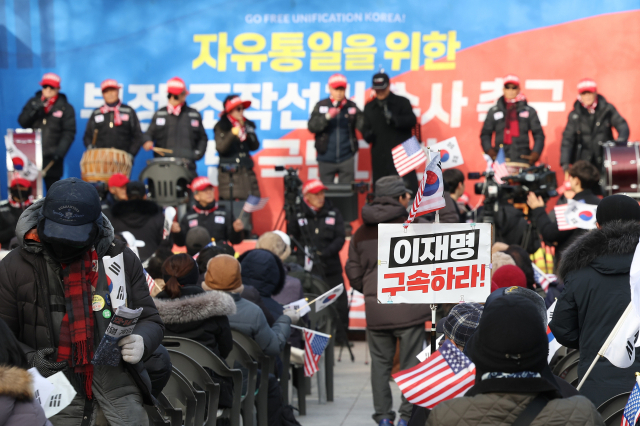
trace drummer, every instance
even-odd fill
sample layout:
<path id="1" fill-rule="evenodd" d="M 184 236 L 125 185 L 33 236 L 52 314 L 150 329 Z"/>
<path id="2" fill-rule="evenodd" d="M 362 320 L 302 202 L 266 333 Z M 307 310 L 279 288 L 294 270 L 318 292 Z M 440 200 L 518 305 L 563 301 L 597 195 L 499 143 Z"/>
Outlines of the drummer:
<path id="1" fill-rule="evenodd" d="M 181 78 L 175 77 L 167 81 L 168 102 L 167 106 L 162 108 L 155 113 L 148 129 L 144 136 L 145 141 L 143 148 L 148 151 L 153 149 L 156 157 L 162 156 L 184 158 L 188 161 L 188 167 L 195 172 L 195 161 L 199 160 L 204 156 L 208 140 L 202 122 L 201 114 L 196 110 L 187 106 L 186 99 L 188 92 L 184 82 Z"/>
<path id="2" fill-rule="evenodd" d="M 500 147 L 504 147 L 506 162 L 536 164 L 544 148 L 545 137 L 536 110 L 528 105 L 525 96 L 520 90 L 520 79 L 514 75 L 507 75 L 503 80 L 503 95 L 498 99 L 497 104 L 489 109 L 480 135 L 483 151 L 495 160 Z M 531 132 L 534 142 L 533 149 L 530 148 L 530 141 L 529 132 Z M 495 132 L 494 144 L 492 144 L 492 136 Z"/>
<path id="3" fill-rule="evenodd" d="M 602 170 L 603 164 L 603 143 L 610 141 L 623 144 L 627 142 L 629 135 L 629 127 L 626 121 L 619 113 L 614 106 L 605 99 L 601 94 L 597 93 L 597 86 L 594 80 L 585 77 L 578 84 L 578 98 L 574 104 L 574 109 L 569 115 L 567 124 L 563 133 L 561 148 L 561 164 L 566 173 L 571 163 L 578 160 L 585 160 L 594 165 L 598 170 Z M 618 137 L 614 140 L 612 128 L 616 129 Z"/>
<path id="4" fill-rule="evenodd" d="M 100 84 L 105 104 L 101 107 L 94 110 L 88 121 L 83 140 L 86 149 L 99 148 L 113 148 L 128 152 L 135 157 L 143 143 L 143 137 L 138 118 L 134 109 L 127 105 L 122 103 L 119 97 L 120 86 L 115 79 L 107 79 Z"/>

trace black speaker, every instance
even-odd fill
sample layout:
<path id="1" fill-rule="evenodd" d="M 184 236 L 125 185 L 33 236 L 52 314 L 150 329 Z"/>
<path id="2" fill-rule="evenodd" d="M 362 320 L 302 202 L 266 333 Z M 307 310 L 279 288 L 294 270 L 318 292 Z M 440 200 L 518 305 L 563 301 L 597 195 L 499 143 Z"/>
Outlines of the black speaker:
<path id="1" fill-rule="evenodd" d="M 353 192 L 351 184 L 324 184 L 328 188 L 325 192 L 325 198 L 331 200 L 332 204 L 342 213 L 345 223 L 349 223 L 358 219 L 359 212 L 358 199 L 358 194 Z"/>

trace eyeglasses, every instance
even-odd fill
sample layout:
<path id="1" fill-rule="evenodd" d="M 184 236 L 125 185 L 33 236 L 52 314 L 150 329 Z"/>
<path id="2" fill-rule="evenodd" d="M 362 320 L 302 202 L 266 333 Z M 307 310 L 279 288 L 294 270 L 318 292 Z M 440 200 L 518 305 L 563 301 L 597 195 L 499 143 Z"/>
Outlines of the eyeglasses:
<path id="1" fill-rule="evenodd" d="M 168 99 L 172 99 L 179 100 L 180 96 L 181 95 L 169 94 L 168 95 Z"/>
<path id="2" fill-rule="evenodd" d="M 243 106 L 239 106 L 237 107 L 233 110 L 240 112 L 244 111 L 244 107 Z"/>
<path id="3" fill-rule="evenodd" d="M 43 85 L 42 88 L 45 89 L 56 89 L 56 88 L 50 85 Z"/>
<path id="4" fill-rule="evenodd" d="M 509 85 L 504 85 L 505 89 L 510 90 L 514 90 L 518 89 L 518 86 L 513 85 L 511 84 L 507 84 Z"/>

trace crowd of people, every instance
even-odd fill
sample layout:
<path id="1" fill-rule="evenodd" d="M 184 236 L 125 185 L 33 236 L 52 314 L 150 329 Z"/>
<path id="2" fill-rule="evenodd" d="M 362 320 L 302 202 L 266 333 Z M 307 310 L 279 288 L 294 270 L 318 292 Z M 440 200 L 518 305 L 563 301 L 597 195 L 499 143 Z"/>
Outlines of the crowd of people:
<path id="1" fill-rule="evenodd" d="M 287 342 L 291 345 L 291 363 L 304 363 L 304 337 L 293 325 L 308 325 L 310 319 L 287 307 L 311 291 L 303 276 L 314 276 L 314 290 L 327 290 L 345 282 L 364 295 L 374 411 L 372 417 L 379 426 L 507 424 L 604 424 L 596 408 L 613 396 L 632 390 L 640 359 L 627 369 L 619 369 L 603 358 L 596 365 L 580 391 L 550 371 L 547 328 L 565 348 L 580 349 L 579 377 L 583 376 L 630 300 L 629 275 L 632 258 L 640 236 L 640 205 L 625 195 L 601 196 L 599 181 L 603 163 L 602 148 L 617 130 L 617 142 L 627 142 L 628 123 L 596 90 L 596 82 L 586 78 L 578 84 L 579 95 L 563 135 L 561 159 L 567 183 L 557 205 L 574 200 L 597 206 L 597 230 L 561 230 L 554 212 L 547 213 L 546 200 L 529 192 L 527 214 L 507 201 L 495 211 L 496 242 L 492 255 L 491 294 L 485 303 L 439 305 L 437 330 L 476 365 L 475 384 L 464 397 L 444 401 L 431 410 L 412 405 L 404 396 L 396 414 L 389 381 L 394 366 L 404 370 L 414 367 L 425 344 L 425 323 L 432 318 L 427 305 L 378 304 L 378 224 L 404 222 L 419 186 L 415 171 L 400 177 L 396 171 L 390 150 L 411 137 L 417 122 L 408 99 L 391 92 L 389 76 L 380 72 L 371 79 L 374 96 L 362 111 L 345 96 L 347 77 L 337 73 L 328 80 L 330 97 L 316 103 L 307 126 L 315 136 L 320 176 L 300 186 L 299 207 L 283 231 L 277 229 L 260 235 L 254 248 L 238 255 L 232 247 L 251 235 L 248 225 L 221 202 L 261 196 L 250 153 L 260 147 L 255 124 L 243 116 L 250 103 L 230 94 L 213 132 L 220 161 L 217 185 L 195 173 L 195 162 L 204 156 L 207 138 L 199 112 L 186 105 L 187 85 L 178 77 L 167 81 L 168 103 L 154 114 L 149 129 L 143 134 L 135 111 L 118 98 L 119 83 L 111 78 L 101 84 L 105 104 L 90 115 L 83 140 L 87 149 L 115 148 L 135 156 L 140 148 L 184 159 L 193 176 L 188 186 L 190 199 L 186 212 L 171 221 L 144 184 L 117 172 L 108 179 L 103 195 L 93 185 L 77 178 L 63 179 L 63 160 L 75 136 L 75 111 L 61 90 L 60 77 L 48 72 L 41 81 L 42 90 L 27 102 L 18 120 L 24 128 L 42 129 L 43 163 L 48 166 L 45 197 L 35 201 L 32 182 L 17 175 L 9 184 L 9 198 L 0 208 L 0 424 L 104 425 L 149 423 L 143 405 L 152 403 L 168 382 L 172 364 L 161 339 L 174 335 L 196 340 L 224 361 L 230 355 L 234 330 L 254 340 L 265 354 L 279 359 L 269 377 L 268 425 L 291 425 L 291 408 L 283 403 L 279 382 L 283 374 L 280 356 Z M 488 113 L 480 135 L 483 151 L 494 160 L 501 149 L 509 162 L 535 165 L 543 151 L 545 137 L 534 107 L 528 106 L 517 76 L 504 77 L 504 94 Z M 373 193 L 361 210 L 362 225 L 350 235 L 350 226 L 325 193 L 333 183 L 353 183 L 359 132 L 372 148 Z M 110 297 L 114 283 L 104 263 L 115 260 L 124 272 L 123 299 L 128 308 L 143 310 L 132 334 L 120 340 L 122 361 L 115 367 L 90 363 L 116 307 Z M 77 392 L 71 404 L 47 421 L 34 397 L 26 370 L 32 366 L 45 378 L 62 371 Z M 479 209 L 470 207 L 463 173 L 456 168 L 443 171 L 445 207 L 438 212 L 439 223 L 462 223 L 476 221 Z M 544 290 L 535 279 L 530 256 L 543 244 L 555 247 L 557 279 Z M 336 343 L 348 346 L 349 302 L 345 291 L 336 300 Z M 231 408 L 234 383 L 212 371 L 208 372 L 221 389 L 219 408 Z M 348 259 L 344 266 L 339 254 L 348 241 Z M 555 315 L 547 325 L 547 309 L 556 302 Z M 415 222 L 436 222 L 433 213 Z"/>

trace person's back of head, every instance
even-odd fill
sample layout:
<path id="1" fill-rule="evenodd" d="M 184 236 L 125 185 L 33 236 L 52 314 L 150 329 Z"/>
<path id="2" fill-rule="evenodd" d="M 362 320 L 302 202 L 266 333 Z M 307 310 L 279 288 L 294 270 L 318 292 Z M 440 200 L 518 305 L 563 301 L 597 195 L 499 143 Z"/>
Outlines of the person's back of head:
<path id="1" fill-rule="evenodd" d="M 458 169 L 454 168 L 450 168 L 443 171 L 443 178 L 445 190 L 453 194 L 457 189 L 460 183 L 464 183 L 464 175 L 462 171 Z"/>
<path id="2" fill-rule="evenodd" d="M 463 350 L 478 326 L 483 310 L 483 306 L 477 303 L 471 302 L 457 304 L 453 307 L 447 316 L 443 320 L 443 331 L 446 337 L 453 342 L 461 350 Z"/>
<path id="3" fill-rule="evenodd" d="M 522 270 L 525 275 L 527 283 L 527 288 L 534 289 L 535 279 L 533 268 L 529 254 L 525 249 L 518 245 L 513 244 L 508 246 L 508 248 L 503 251 L 514 259 L 516 265 Z"/>
<path id="4" fill-rule="evenodd" d="M 492 292 L 500 288 L 516 286 L 526 288 L 526 278 L 521 269 L 514 265 L 505 265 L 492 274 L 491 281 L 491 288 Z"/>
<path id="5" fill-rule="evenodd" d="M 640 206 L 636 200 L 628 196 L 620 194 L 615 194 L 603 198 L 597 208 L 596 217 L 597 225 L 601 227 L 610 223 L 617 221 L 625 222 L 626 221 L 640 222 Z"/>
<path id="6" fill-rule="evenodd" d="M 126 192 L 128 201 L 146 199 L 146 190 L 145 186 L 143 182 L 131 181 L 126 184 Z"/>
<path id="7" fill-rule="evenodd" d="M 279 257 L 283 261 L 289 257 L 291 253 L 291 249 L 283 240 L 281 236 L 274 232 L 266 232 L 260 236 L 257 242 L 256 247 L 258 249 L 262 249 L 267 250 Z"/>
<path id="8" fill-rule="evenodd" d="M 497 252 L 492 254 L 491 260 L 492 266 L 492 272 L 494 273 L 500 268 L 507 265 L 516 265 L 515 260 L 509 255 L 503 252 Z"/>
<path id="9" fill-rule="evenodd" d="M 187 249 L 187 253 L 192 256 L 199 252 L 206 246 L 211 242 L 211 237 L 209 231 L 205 228 L 201 226 L 197 226 L 188 230 L 186 235 L 185 244 Z"/>
<path id="10" fill-rule="evenodd" d="M 262 297 L 270 297 L 279 293 L 283 288 L 286 278 L 286 272 L 280 258 L 271 252 L 263 249 L 255 249 L 247 252 L 242 255 L 238 259 L 242 265 L 242 280 L 243 284 L 250 285 L 256 288 Z"/>
<path id="11" fill-rule="evenodd" d="M 589 162 L 582 160 L 578 160 L 569 168 L 568 173 L 571 177 L 574 177 L 578 179 L 583 190 L 587 189 L 592 190 L 599 182 L 600 174 L 597 168 Z"/>
<path id="12" fill-rule="evenodd" d="M 172 256 L 166 259 L 162 266 L 165 285 L 164 291 L 172 299 L 180 297 L 182 293 L 182 287 L 187 286 L 192 286 L 197 284 L 199 273 L 198 267 L 192 257 L 185 253 L 181 253 Z"/>

